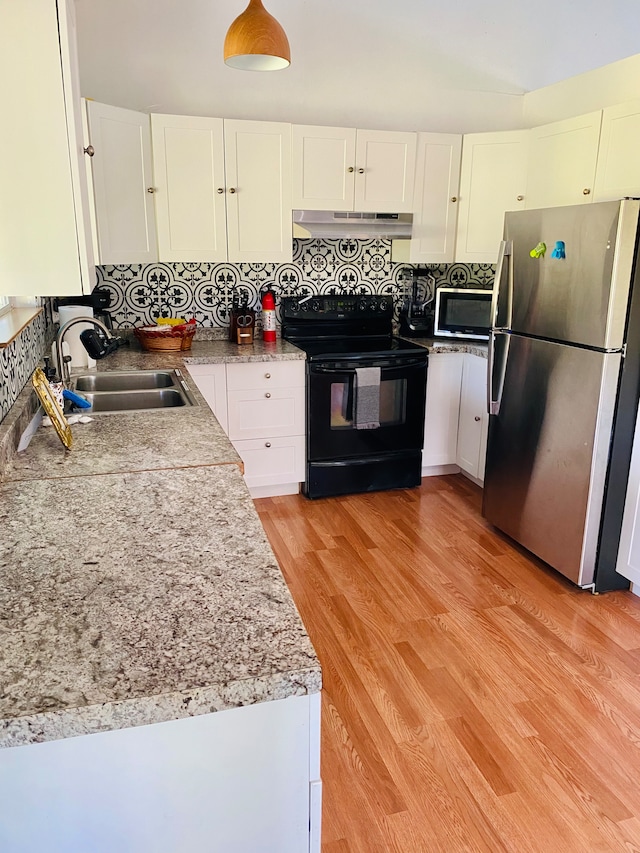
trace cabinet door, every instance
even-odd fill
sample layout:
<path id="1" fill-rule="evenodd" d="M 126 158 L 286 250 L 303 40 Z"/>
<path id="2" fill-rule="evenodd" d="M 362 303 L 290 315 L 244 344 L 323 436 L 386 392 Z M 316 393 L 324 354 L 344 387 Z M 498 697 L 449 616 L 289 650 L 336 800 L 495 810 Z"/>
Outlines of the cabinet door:
<path id="1" fill-rule="evenodd" d="M 358 130 L 356 140 L 356 172 L 354 208 L 358 211 L 373 212 L 412 212 L 417 140 L 417 134 L 403 132 Z"/>
<path id="2" fill-rule="evenodd" d="M 44 2 L 40 0 L 24 0 L 18 3 L 3 3 L 0 8 L 0 73 L 4 82 L 2 96 L 3 130 L 0 134 L 0 294 L 11 296 L 76 295 L 89 292 L 95 281 L 95 274 L 89 253 L 89 236 L 84 223 L 86 197 L 83 193 L 80 163 L 82 141 L 72 1 Z"/>
<path id="3" fill-rule="evenodd" d="M 164 115 L 151 115 L 153 153 L 153 167 L 158 238 L 159 261 L 198 262 L 218 262 L 227 260 L 223 124 L 222 119 Z"/>
<path id="4" fill-rule="evenodd" d="M 153 200 L 153 189 L 149 116 L 133 111 L 89 101 L 88 110 L 90 137 L 95 153 L 92 159 L 93 180 L 101 264 L 149 263 L 157 260 L 157 249 Z"/>
<path id="5" fill-rule="evenodd" d="M 229 390 L 258 390 L 271 391 L 275 388 L 284 389 L 305 387 L 305 361 L 301 359 L 263 362 L 251 362 L 231 363 L 227 364 L 227 385 Z"/>
<path id="6" fill-rule="evenodd" d="M 484 458 L 486 454 L 486 428 L 488 417 L 486 412 L 487 396 L 487 360 L 467 353 L 464 358 L 458 432 L 457 455 L 457 465 L 476 479 L 484 479 Z"/>
<path id="7" fill-rule="evenodd" d="M 585 203 L 592 202 L 602 113 L 598 111 L 581 116 L 535 128 L 530 131 L 530 140 L 527 185 L 526 208 L 537 208 Z"/>
<path id="8" fill-rule="evenodd" d="M 329 127 L 294 125 L 292 129 L 292 207 L 296 209 L 325 210 L 337 211 L 354 209 L 354 190 L 356 129 Z"/>
<path id="9" fill-rule="evenodd" d="M 250 489 L 264 488 L 285 484 L 297 484 L 305 480 L 305 438 L 302 434 L 297 436 L 275 437 L 260 439 L 235 441 L 234 446 L 243 461 L 245 482 Z"/>
<path id="10" fill-rule="evenodd" d="M 423 467 L 456 464 L 457 441 L 462 376 L 464 353 L 434 353 L 429 355 L 427 379 L 423 460 Z"/>
<path id="11" fill-rule="evenodd" d="M 305 429 L 305 388 L 275 389 L 267 391 L 261 389 L 228 391 L 228 416 L 229 436 L 234 442 L 246 439 L 258 439 L 282 436 L 304 435 Z"/>
<path id="12" fill-rule="evenodd" d="M 420 133 L 418 137 L 416 176 L 414 192 L 412 237 L 410 248 L 410 261 L 414 263 L 430 263 L 453 262 L 462 140 L 460 135 Z"/>
<path id="13" fill-rule="evenodd" d="M 229 262 L 286 262 L 292 260 L 291 152 L 291 128 L 290 124 L 278 123 L 224 120 L 225 152 L 228 258 Z"/>
<path id="14" fill-rule="evenodd" d="M 465 135 L 463 140 L 457 235 L 455 257 L 458 262 L 495 263 L 503 231 L 505 211 L 524 208 L 527 176 L 527 158 L 529 131 L 510 131 L 499 133 L 482 133 Z"/>
<path id="15" fill-rule="evenodd" d="M 627 196 L 640 197 L 640 99 L 604 109 L 603 114 L 601 138 L 598 154 L 594 197 L 595 201 L 613 200 Z"/>
<path id="16" fill-rule="evenodd" d="M 193 381 L 209 406 L 224 431 L 228 434 L 227 393 L 225 364 L 195 364 L 186 366 Z"/>

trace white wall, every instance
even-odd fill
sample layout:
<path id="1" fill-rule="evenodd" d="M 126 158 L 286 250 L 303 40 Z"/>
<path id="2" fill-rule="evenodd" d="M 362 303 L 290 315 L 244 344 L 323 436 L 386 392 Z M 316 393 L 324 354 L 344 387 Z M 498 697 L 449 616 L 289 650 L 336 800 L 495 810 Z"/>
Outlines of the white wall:
<path id="1" fill-rule="evenodd" d="M 525 94 L 523 98 L 523 119 L 525 127 L 531 127 L 582 114 L 627 101 L 640 98 L 640 54 L 567 79 L 555 84 Z"/>

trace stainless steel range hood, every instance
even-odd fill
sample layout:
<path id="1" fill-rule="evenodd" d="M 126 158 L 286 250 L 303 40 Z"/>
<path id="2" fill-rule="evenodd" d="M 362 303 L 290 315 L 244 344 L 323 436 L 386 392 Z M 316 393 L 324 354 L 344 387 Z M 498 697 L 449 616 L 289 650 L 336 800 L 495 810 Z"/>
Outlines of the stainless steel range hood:
<path id="1" fill-rule="evenodd" d="M 340 238 L 345 237 L 365 239 L 375 238 L 382 239 L 407 239 L 411 237 L 412 221 L 412 214 L 371 213 L 367 212 L 293 210 L 293 237 L 301 239 L 318 238 Z"/>

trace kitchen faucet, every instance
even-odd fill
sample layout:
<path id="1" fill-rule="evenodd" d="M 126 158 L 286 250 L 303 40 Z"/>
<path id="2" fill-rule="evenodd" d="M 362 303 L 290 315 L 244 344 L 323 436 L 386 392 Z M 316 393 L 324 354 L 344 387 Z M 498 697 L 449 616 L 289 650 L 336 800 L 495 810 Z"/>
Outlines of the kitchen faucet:
<path id="1" fill-rule="evenodd" d="M 92 350 L 90 354 L 93 357 L 101 358 L 118 348 L 122 340 L 111 336 L 110 331 L 104 323 L 96 318 L 87 316 L 83 317 L 72 318 L 60 327 L 56 335 L 55 342 L 56 356 L 59 378 L 65 386 L 70 379 L 70 371 L 66 362 L 71 360 L 69 356 L 65 358 L 62 353 L 62 345 L 64 337 L 68 329 L 74 325 L 80 323 L 89 323 L 102 331 L 106 339 L 106 351 L 99 355 Z"/>

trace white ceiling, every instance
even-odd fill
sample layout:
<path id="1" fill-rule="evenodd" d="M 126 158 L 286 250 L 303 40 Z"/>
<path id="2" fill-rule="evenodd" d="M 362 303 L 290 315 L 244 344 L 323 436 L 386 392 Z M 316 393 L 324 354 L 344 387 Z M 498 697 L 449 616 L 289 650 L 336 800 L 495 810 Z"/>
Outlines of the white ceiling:
<path id="1" fill-rule="evenodd" d="M 247 0 L 76 0 L 82 92 L 96 100 L 146 111 L 370 127 L 462 132 L 520 126 L 522 94 L 640 52 L 640 0 L 538 0 L 527 4 L 521 0 L 281 0 L 264 0 L 266 8 L 282 23 L 291 44 L 292 66 L 284 71 L 268 73 L 242 72 L 225 67 L 222 60 L 222 46 L 228 25 L 245 7 Z"/>

